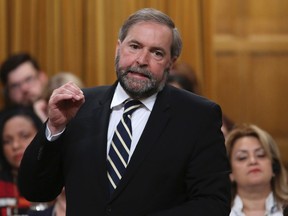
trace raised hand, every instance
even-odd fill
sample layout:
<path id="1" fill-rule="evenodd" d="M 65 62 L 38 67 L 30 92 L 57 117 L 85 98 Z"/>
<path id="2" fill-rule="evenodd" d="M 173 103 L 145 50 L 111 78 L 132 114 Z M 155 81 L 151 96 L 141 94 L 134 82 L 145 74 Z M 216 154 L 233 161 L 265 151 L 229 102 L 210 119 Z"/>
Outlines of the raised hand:
<path id="1" fill-rule="evenodd" d="M 63 130 L 66 126 L 69 121 L 75 116 L 79 109 L 85 101 L 85 99 L 83 93 L 79 87 L 75 84 L 73 82 L 69 82 L 54 90 L 50 98 L 48 105 L 48 126 L 52 134 L 55 134 Z"/>

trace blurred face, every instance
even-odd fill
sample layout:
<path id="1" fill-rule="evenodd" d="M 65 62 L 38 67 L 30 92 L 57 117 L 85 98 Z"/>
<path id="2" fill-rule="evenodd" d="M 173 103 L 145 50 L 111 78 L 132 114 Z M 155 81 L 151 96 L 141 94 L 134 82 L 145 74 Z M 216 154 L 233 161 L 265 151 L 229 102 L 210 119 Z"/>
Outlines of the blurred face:
<path id="1" fill-rule="evenodd" d="M 118 41 L 118 44 L 116 50 L 116 68 L 117 76 L 122 86 L 132 98 L 146 98 L 159 91 L 164 87 L 168 73 L 176 58 L 171 58 L 170 50 L 172 42 L 172 31 L 167 26 L 152 22 L 141 22 L 132 26 L 123 42 Z"/>
<path id="2" fill-rule="evenodd" d="M 8 120 L 5 124 L 3 131 L 3 151 L 6 158 L 6 159 L 13 168 L 18 169 L 25 150 L 26 148 L 30 143 L 36 134 L 37 131 L 31 120 L 24 116 L 15 116 Z"/>
<path id="3" fill-rule="evenodd" d="M 9 73 L 8 77 L 8 81 L 7 85 L 10 99 L 13 103 L 22 105 L 27 106 L 32 105 L 35 101 L 39 99 L 42 94 L 44 88 L 46 83 L 46 77 L 44 73 L 42 72 L 37 72 L 37 71 L 30 62 L 25 62 Z"/>
<path id="4" fill-rule="evenodd" d="M 266 154 L 261 144 L 257 138 L 250 136 L 246 136 L 248 137 L 243 137 L 238 139 L 234 144 L 231 156 L 231 162 L 232 170 L 231 179 L 235 181 L 239 187 L 261 186 L 265 186 L 270 187 L 270 182 L 273 175 L 272 167 L 272 163 Z"/>

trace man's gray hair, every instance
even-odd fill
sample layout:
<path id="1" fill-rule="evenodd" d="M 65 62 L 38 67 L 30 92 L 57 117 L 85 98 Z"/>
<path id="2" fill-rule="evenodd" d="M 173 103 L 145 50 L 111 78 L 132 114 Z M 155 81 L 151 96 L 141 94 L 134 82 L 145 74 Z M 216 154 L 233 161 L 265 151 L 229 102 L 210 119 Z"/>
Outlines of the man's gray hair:
<path id="1" fill-rule="evenodd" d="M 130 28 L 135 24 L 139 23 L 140 22 L 147 22 L 149 21 L 159 23 L 165 25 L 171 29 L 173 37 L 173 41 L 171 47 L 171 58 L 175 57 L 179 57 L 182 49 L 182 40 L 179 32 L 171 18 L 167 15 L 160 11 L 152 8 L 145 8 L 140 10 L 129 16 L 127 20 L 125 21 L 120 30 L 118 35 L 118 39 L 122 42 L 126 37 Z"/>

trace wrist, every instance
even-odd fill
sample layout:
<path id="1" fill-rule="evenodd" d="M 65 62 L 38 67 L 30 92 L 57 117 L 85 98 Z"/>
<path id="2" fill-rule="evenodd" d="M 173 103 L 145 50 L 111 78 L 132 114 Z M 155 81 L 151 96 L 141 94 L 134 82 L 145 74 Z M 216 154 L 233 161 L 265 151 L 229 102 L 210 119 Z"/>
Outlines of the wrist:
<path id="1" fill-rule="evenodd" d="M 65 129 L 65 126 L 56 126 L 51 123 L 50 119 L 48 119 L 47 124 L 47 126 L 49 130 L 50 131 L 52 136 L 61 132 Z"/>

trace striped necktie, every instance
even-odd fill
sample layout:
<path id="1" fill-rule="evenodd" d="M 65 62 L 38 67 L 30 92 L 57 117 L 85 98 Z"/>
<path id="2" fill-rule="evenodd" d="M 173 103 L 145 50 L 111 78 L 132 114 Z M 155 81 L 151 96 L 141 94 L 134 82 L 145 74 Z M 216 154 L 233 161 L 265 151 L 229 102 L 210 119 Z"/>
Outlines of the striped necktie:
<path id="1" fill-rule="evenodd" d="M 107 168 L 107 173 L 109 181 L 110 195 L 115 190 L 125 171 L 128 164 L 128 161 L 131 143 L 132 137 L 131 116 L 134 111 L 141 106 L 141 102 L 137 100 L 131 100 L 125 102 L 124 107 L 124 112 L 122 117 L 116 128 L 116 130 L 113 136 L 111 145 L 109 150 L 107 164 L 108 164 Z"/>

